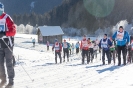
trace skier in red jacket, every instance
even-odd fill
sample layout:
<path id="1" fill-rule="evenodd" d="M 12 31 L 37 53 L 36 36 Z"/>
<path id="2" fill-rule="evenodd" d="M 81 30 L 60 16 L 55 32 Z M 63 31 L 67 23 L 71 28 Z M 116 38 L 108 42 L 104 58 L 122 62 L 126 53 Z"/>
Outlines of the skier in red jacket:
<path id="1" fill-rule="evenodd" d="M 6 70 L 5 72 L 4 62 L 6 63 L 6 67 L 8 78 L 9 79 L 8 83 L 5 88 L 13 88 L 14 82 L 14 78 L 15 74 L 13 66 L 13 52 L 12 52 L 13 50 L 14 36 L 16 33 L 16 27 L 13 21 L 9 15 L 4 12 L 4 6 L 0 1 L 0 81 L 1 79 L 0 87 L 4 86 L 7 82 L 6 77 Z"/>

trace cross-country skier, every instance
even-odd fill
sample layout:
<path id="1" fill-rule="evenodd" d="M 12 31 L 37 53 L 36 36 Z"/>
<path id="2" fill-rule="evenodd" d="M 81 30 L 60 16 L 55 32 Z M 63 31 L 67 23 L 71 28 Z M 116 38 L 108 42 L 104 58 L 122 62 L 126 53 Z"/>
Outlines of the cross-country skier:
<path id="1" fill-rule="evenodd" d="M 112 37 L 113 40 L 115 40 L 116 38 L 117 44 L 116 43 L 117 47 L 118 59 L 118 66 L 122 65 L 121 64 L 121 52 L 122 50 L 123 58 L 123 64 L 126 65 L 126 46 L 128 45 L 130 37 L 129 39 L 129 35 L 128 32 L 123 29 L 123 26 L 120 26 L 119 29 L 119 31 L 115 32 L 113 36 Z"/>
<path id="2" fill-rule="evenodd" d="M 49 45 L 50 45 L 48 40 L 47 43 L 47 51 L 49 51 Z"/>
<path id="3" fill-rule="evenodd" d="M 86 38 L 86 35 L 84 35 L 82 41 L 81 40 L 80 50 L 82 50 L 82 64 L 84 64 L 85 58 L 85 54 L 87 58 L 87 64 L 89 64 L 90 60 L 88 55 L 88 51 L 89 47 L 88 42 Z"/>
<path id="4" fill-rule="evenodd" d="M 35 47 L 35 38 L 32 39 L 33 47 Z"/>
<path id="5" fill-rule="evenodd" d="M 5 88 L 13 88 L 14 82 L 14 77 L 15 75 L 13 63 L 13 51 L 12 53 L 13 47 L 13 37 L 16 33 L 16 27 L 13 21 L 9 15 L 5 13 L 4 12 L 4 6 L 0 1 L 0 78 L 1 82 L 0 83 L 0 87 L 4 86 L 5 85 L 7 81 L 6 78 L 7 78 L 9 79 L 8 83 Z M 7 71 L 7 75 L 8 77 L 6 77 L 6 73 Z M 5 65 L 4 62 L 5 62 L 7 64 Z M 6 66 L 6 70 L 5 67 L 5 66 Z"/>
<path id="6" fill-rule="evenodd" d="M 52 48 L 53 51 L 55 48 L 55 62 L 57 65 L 57 55 L 58 55 L 60 59 L 60 63 L 62 63 L 61 53 L 62 49 L 62 47 L 61 43 L 59 43 L 57 39 L 55 39 L 55 43 Z"/>
<path id="7" fill-rule="evenodd" d="M 102 61 L 104 66 L 105 64 L 105 53 L 106 55 L 108 60 L 108 64 L 111 64 L 111 59 L 109 55 L 110 50 L 109 49 L 110 46 L 112 46 L 112 44 L 110 40 L 110 39 L 107 38 L 107 34 L 104 34 L 104 38 L 100 40 L 99 47 L 100 48 L 102 49 Z"/>
<path id="8" fill-rule="evenodd" d="M 76 54 L 80 53 L 79 52 L 80 45 L 79 41 L 78 41 L 75 46 L 76 48 Z"/>
<path id="9" fill-rule="evenodd" d="M 69 62 L 69 44 L 68 41 L 67 43 L 65 39 L 64 42 L 62 44 L 64 56 L 62 57 L 64 58 L 63 62 L 65 62 L 65 56 L 67 53 L 67 62 Z"/>
<path id="10" fill-rule="evenodd" d="M 97 44 L 96 43 L 95 41 L 94 45 L 94 49 L 93 47 L 94 53 L 93 51 L 95 58 L 97 58 L 97 52 L 99 48 Z M 99 43 L 98 42 L 98 44 L 99 44 Z"/>
<path id="11" fill-rule="evenodd" d="M 93 50 L 94 46 L 94 42 L 93 41 L 89 43 L 89 57 L 91 61 L 92 62 L 93 62 L 94 56 L 94 48 Z"/>
<path id="12" fill-rule="evenodd" d="M 113 57 L 114 64 L 115 66 L 115 53 L 116 49 L 115 51 L 115 45 L 113 40 L 112 40 L 112 36 L 110 39 L 111 43 L 112 42 L 112 46 L 110 46 L 110 54 L 111 60 Z"/>

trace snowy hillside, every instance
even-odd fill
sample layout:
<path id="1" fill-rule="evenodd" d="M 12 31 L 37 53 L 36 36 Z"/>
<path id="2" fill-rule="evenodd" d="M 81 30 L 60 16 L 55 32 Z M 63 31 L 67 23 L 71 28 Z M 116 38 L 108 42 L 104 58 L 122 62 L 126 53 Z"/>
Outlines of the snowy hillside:
<path id="1" fill-rule="evenodd" d="M 94 63 L 90 63 L 88 66 L 87 64 L 83 65 L 81 63 L 81 54 L 77 55 L 71 55 L 70 58 L 71 61 L 66 63 L 58 64 L 55 64 L 54 55 L 54 51 L 53 53 L 50 46 L 50 51 L 46 52 L 46 45 L 36 43 L 35 49 L 32 45 L 31 41 L 32 41 L 31 37 L 36 39 L 36 36 L 32 35 L 23 35 L 17 34 L 15 37 L 15 41 L 14 54 L 17 60 L 17 63 L 15 67 L 15 72 L 16 74 L 15 79 L 15 83 L 14 88 L 133 88 L 133 81 L 132 83 L 133 78 L 132 76 L 133 72 L 132 67 L 133 69 L 133 64 L 124 66 L 119 66 L 111 64 L 112 65 L 107 65 L 101 66 L 102 62 L 100 59 L 100 54 L 98 54 L 98 58 L 94 60 Z M 69 41 L 74 43 L 78 40 L 76 39 L 72 41 Z M 59 63 L 59 59 L 58 58 L 58 63 Z"/>

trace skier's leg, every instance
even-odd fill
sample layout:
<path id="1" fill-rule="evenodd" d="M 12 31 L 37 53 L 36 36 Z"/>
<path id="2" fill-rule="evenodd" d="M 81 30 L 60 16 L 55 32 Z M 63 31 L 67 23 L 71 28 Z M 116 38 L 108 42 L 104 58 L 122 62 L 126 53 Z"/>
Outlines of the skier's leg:
<path id="1" fill-rule="evenodd" d="M 118 59 L 118 66 L 122 65 L 121 64 L 121 46 L 117 46 Z"/>
<path id="2" fill-rule="evenodd" d="M 89 64 L 90 60 L 89 61 L 88 50 L 85 50 L 86 55 L 87 59 L 87 64 Z"/>
<path id="3" fill-rule="evenodd" d="M 111 64 L 110 52 L 110 50 L 106 50 L 108 51 L 105 51 L 108 61 L 108 64 Z"/>
<path id="4" fill-rule="evenodd" d="M 1 88 L 6 82 L 6 76 L 4 64 L 4 50 L 2 49 L 0 49 L 0 77 L 1 81 L 0 86 Z"/>
<path id="5" fill-rule="evenodd" d="M 126 54 L 127 50 L 126 52 L 126 46 L 122 46 L 122 50 L 123 58 L 123 64 L 126 65 L 126 56 L 127 52 Z"/>
<path id="6" fill-rule="evenodd" d="M 55 50 L 55 62 L 57 65 L 57 54 L 58 54 Z"/>
<path id="7" fill-rule="evenodd" d="M 90 48 L 88 51 L 88 62 L 90 62 Z"/>
<path id="8" fill-rule="evenodd" d="M 91 62 L 93 62 L 93 57 L 94 59 L 93 52 L 93 48 L 90 48 L 91 54 Z"/>
<path id="9" fill-rule="evenodd" d="M 9 78 L 9 83 L 7 84 L 13 85 L 14 83 L 14 78 L 15 74 L 13 64 L 12 52 L 8 49 L 10 48 L 6 48 L 4 49 L 5 53 L 6 63 L 8 78 Z"/>
<path id="10" fill-rule="evenodd" d="M 83 49 L 82 51 L 82 64 L 84 64 L 85 55 L 85 51 Z"/>
<path id="11" fill-rule="evenodd" d="M 79 48 L 77 48 L 77 55 L 79 52 Z"/>
<path id="12" fill-rule="evenodd" d="M 78 51 L 76 47 L 76 54 L 78 54 Z"/>
<path id="13" fill-rule="evenodd" d="M 105 52 L 106 51 L 102 50 L 102 60 L 104 66 L 105 64 Z"/>
<path id="14" fill-rule="evenodd" d="M 61 52 L 58 52 L 58 55 L 60 59 L 60 63 L 62 63 Z"/>
<path id="15" fill-rule="evenodd" d="M 113 60 L 115 66 L 115 50 L 113 50 Z"/>
<path id="16" fill-rule="evenodd" d="M 67 60 L 69 63 L 69 50 L 68 49 L 66 50 L 67 54 Z"/>
<path id="17" fill-rule="evenodd" d="M 64 48 L 63 49 L 63 60 L 64 58 L 63 62 L 65 62 L 65 54 L 66 52 Z"/>

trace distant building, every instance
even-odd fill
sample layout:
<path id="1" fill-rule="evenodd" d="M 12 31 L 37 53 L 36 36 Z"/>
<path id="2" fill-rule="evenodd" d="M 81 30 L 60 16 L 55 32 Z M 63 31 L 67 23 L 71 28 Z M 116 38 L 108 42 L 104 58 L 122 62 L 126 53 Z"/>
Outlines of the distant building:
<path id="1" fill-rule="evenodd" d="M 64 34 L 60 26 L 39 26 L 38 29 L 37 33 L 38 37 L 38 43 L 45 43 L 46 44 L 48 40 L 50 44 L 53 44 L 55 40 L 55 39 L 59 39 L 57 40 L 62 43 L 62 35 Z"/>

